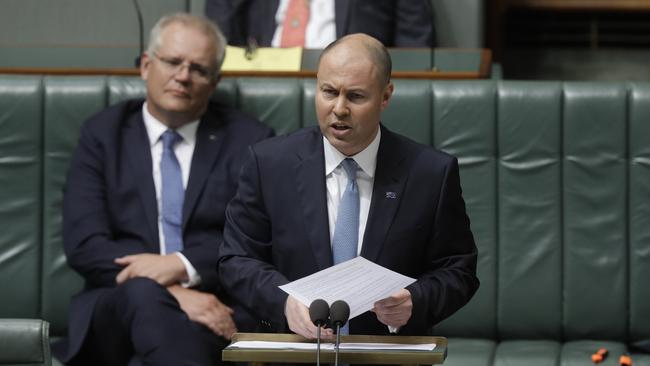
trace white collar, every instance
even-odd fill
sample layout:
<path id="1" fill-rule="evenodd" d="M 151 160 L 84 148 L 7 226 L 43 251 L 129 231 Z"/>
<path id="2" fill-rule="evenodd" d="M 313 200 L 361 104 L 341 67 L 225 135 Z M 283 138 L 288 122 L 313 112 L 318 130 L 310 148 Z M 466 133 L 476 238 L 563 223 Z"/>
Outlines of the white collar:
<path id="1" fill-rule="evenodd" d="M 146 101 L 143 105 L 143 119 L 151 147 L 155 145 L 159 141 L 162 134 L 170 128 L 150 114 L 147 108 L 147 104 Z M 178 128 L 175 131 L 180 134 L 184 141 L 194 146 L 196 139 L 196 133 L 198 128 L 199 120 L 194 120 L 196 121 L 189 122 Z"/>
<path id="2" fill-rule="evenodd" d="M 379 128 L 375 137 L 371 143 L 363 150 L 355 155 L 351 156 L 355 161 L 364 173 L 373 179 L 375 173 L 379 144 L 381 137 L 381 128 Z M 351 157 L 345 155 L 339 151 L 323 136 L 323 140 L 325 164 L 325 174 L 326 176 L 333 172 L 345 158 Z"/>

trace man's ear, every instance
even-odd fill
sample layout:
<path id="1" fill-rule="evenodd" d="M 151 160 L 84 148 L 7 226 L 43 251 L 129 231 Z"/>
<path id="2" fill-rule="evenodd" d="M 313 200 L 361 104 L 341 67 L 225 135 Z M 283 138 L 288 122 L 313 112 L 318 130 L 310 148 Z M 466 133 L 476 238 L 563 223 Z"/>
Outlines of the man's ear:
<path id="1" fill-rule="evenodd" d="M 390 98 L 391 98 L 394 90 L 394 86 L 392 82 L 389 81 L 388 85 L 385 88 L 383 92 L 382 99 L 381 109 L 382 111 L 388 106 Z"/>
<path id="2" fill-rule="evenodd" d="M 146 52 L 142 54 L 140 64 L 140 71 L 141 79 L 146 80 L 147 80 L 149 68 L 151 63 L 151 59 Z"/>

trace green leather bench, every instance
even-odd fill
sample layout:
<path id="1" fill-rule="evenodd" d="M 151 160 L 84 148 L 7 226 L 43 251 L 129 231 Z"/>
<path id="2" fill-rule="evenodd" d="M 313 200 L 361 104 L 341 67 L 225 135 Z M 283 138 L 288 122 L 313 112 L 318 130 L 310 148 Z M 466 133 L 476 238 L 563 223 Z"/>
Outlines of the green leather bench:
<path id="1" fill-rule="evenodd" d="M 0 365 L 34 365 L 49 366 L 51 362 L 49 338 L 49 325 L 47 321 L 36 319 L 0 319 Z"/>
<path id="2" fill-rule="evenodd" d="M 479 273 L 481 287 L 468 306 L 435 328 L 435 334 L 449 337 L 448 365 L 590 365 L 590 355 L 602 346 L 610 350 L 604 365 L 617 365 L 619 355 L 630 351 L 635 365 L 650 365 L 650 356 L 627 348 L 631 343 L 650 338 L 650 83 L 598 83 L 396 80 L 395 94 L 382 120 L 389 128 L 459 157 L 465 199 L 479 250 Z M 61 240 L 61 190 L 80 124 L 90 115 L 115 102 L 145 93 L 141 80 L 130 77 L 52 77 L 0 75 L 0 221 L 4 227 L 0 232 L 0 318 L 32 318 L 48 320 L 53 338 L 65 334 L 68 300 L 81 287 L 81 279 L 66 266 Z M 214 96 L 260 118 L 280 134 L 314 123 L 314 79 L 268 78 L 226 78 Z M 7 354 L 0 334 L 0 365 Z"/>

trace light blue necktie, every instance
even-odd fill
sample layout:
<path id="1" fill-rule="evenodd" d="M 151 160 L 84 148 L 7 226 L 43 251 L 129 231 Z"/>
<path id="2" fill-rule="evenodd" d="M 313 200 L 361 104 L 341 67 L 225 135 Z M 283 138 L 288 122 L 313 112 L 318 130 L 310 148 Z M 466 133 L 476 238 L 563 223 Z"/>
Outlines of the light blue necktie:
<path id="1" fill-rule="evenodd" d="M 163 151 L 160 166 L 162 185 L 162 192 L 161 196 L 162 202 L 162 226 L 165 244 L 167 254 L 183 250 L 182 233 L 182 213 L 184 197 L 184 190 L 180 165 L 174 152 L 174 146 L 183 139 L 178 133 L 172 130 L 167 130 L 162 134 L 161 138 L 163 142 Z"/>
<path id="2" fill-rule="evenodd" d="M 358 165 L 352 158 L 347 158 L 341 163 L 347 174 L 348 180 L 344 193 L 339 204 L 338 211 L 332 243 L 334 265 L 351 259 L 357 256 L 359 224 L 359 216 L 360 208 L 358 187 L 356 181 Z M 340 329 L 340 334 L 349 334 L 349 328 L 347 324 Z"/>

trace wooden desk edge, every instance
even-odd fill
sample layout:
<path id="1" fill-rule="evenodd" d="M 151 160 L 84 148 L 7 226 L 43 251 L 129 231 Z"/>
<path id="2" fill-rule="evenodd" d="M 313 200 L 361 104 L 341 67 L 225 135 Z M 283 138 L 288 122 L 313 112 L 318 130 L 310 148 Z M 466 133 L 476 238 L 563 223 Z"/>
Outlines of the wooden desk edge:
<path id="1" fill-rule="evenodd" d="M 139 70 L 126 68 L 122 69 L 54 68 L 0 68 L 0 74 L 43 75 L 76 76 L 140 76 Z M 480 70 L 477 72 L 468 71 L 452 72 L 428 71 L 396 71 L 392 73 L 392 78 L 399 79 L 474 79 L 487 78 L 489 75 L 489 61 L 482 55 Z M 275 72 L 267 71 L 225 71 L 221 73 L 222 77 L 271 77 L 284 78 L 288 77 L 307 78 L 316 78 L 316 71 L 279 71 Z"/>
<path id="2" fill-rule="evenodd" d="M 374 336 L 353 335 L 349 336 L 342 336 L 341 342 L 392 343 L 413 344 L 436 343 L 436 347 L 432 352 L 412 351 L 379 351 L 357 350 L 341 350 L 339 356 L 341 362 L 352 363 L 397 364 L 403 364 L 405 359 L 409 359 L 406 364 L 442 364 L 446 358 L 447 350 L 447 339 L 443 337 L 419 336 Z M 280 350 L 258 349 L 230 349 L 226 348 L 223 352 L 222 357 L 224 361 L 265 363 L 270 362 L 301 363 L 315 362 L 315 353 L 311 350 Z M 233 338 L 232 342 L 241 341 L 268 341 L 312 343 L 316 342 L 293 334 L 236 333 Z M 334 362 L 335 352 L 330 350 L 321 350 L 321 362 Z"/>

